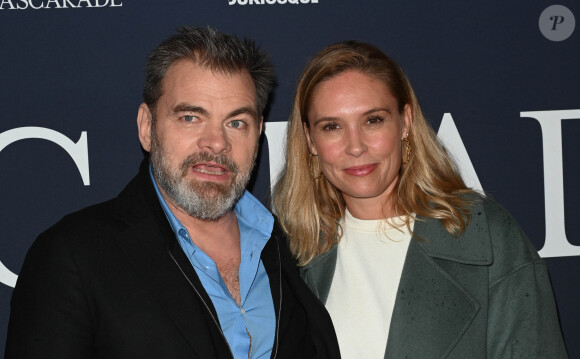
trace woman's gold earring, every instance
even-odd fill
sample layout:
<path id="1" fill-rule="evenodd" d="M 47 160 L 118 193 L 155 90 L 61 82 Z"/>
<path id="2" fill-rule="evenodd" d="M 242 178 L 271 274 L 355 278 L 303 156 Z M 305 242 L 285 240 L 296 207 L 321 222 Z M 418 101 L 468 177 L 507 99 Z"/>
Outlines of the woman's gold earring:
<path id="1" fill-rule="evenodd" d="M 314 180 L 321 179 L 323 171 L 320 169 L 320 165 L 318 160 L 318 156 L 311 153 L 309 155 L 309 166 L 310 172 Z M 317 171 L 313 170 L 316 166 Z M 314 162 L 317 164 L 313 165 L 313 163 Z M 314 173 L 318 172 L 318 174 Z"/>
<path id="2" fill-rule="evenodd" d="M 403 154 L 403 158 L 402 160 L 403 164 L 408 164 L 410 161 L 412 153 L 412 148 L 408 139 L 408 133 L 407 136 L 401 141 L 403 141 L 404 149 L 405 154 Z"/>

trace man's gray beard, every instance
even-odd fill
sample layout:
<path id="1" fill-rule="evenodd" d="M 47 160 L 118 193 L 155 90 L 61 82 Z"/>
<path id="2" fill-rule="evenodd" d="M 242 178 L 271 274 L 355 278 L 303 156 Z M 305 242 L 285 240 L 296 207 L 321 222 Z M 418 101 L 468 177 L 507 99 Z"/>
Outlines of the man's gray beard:
<path id="1" fill-rule="evenodd" d="M 200 152 L 189 156 L 184 160 L 179 168 L 172 168 L 168 161 L 165 153 L 157 142 L 156 138 L 152 135 L 151 159 L 153 174 L 158 185 L 173 202 L 173 204 L 180 208 L 190 215 L 198 219 L 214 221 L 233 209 L 238 200 L 242 197 L 248 184 L 257 153 L 255 151 L 250 167 L 244 171 L 240 171 L 234 161 L 222 154 L 216 156 L 206 152 Z M 233 174 L 233 184 L 229 187 L 213 182 L 205 181 L 187 180 L 186 176 L 194 165 L 203 162 L 213 162 L 226 167 Z"/>

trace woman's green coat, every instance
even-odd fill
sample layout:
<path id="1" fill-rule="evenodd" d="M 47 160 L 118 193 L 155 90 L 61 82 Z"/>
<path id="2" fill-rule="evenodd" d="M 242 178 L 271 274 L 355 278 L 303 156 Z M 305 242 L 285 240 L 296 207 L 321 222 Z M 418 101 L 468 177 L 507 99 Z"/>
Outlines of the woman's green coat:
<path id="1" fill-rule="evenodd" d="M 404 266 L 391 322 L 385 357 L 389 359 L 412 358 L 544 358 L 555 359 L 567 357 L 558 320 L 552 289 L 545 264 L 511 215 L 493 200 L 484 199 L 472 209 L 471 220 L 463 235 L 454 238 L 443 228 L 438 220 L 422 218 L 415 222 L 414 237 L 410 244 Z M 330 251 L 316 258 L 302 269 L 303 279 L 324 304 L 330 289 L 337 258 L 337 246 Z M 365 306 L 365 298 L 360 298 L 360 305 Z"/>

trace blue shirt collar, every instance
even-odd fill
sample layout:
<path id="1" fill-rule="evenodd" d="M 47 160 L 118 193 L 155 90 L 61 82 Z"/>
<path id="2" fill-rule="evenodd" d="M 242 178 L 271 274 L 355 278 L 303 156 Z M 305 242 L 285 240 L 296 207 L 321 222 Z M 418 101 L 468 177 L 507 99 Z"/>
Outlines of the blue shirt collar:
<path id="1" fill-rule="evenodd" d="M 274 221 L 273 216 L 249 191 L 245 191 L 243 195 L 234 207 L 234 211 L 238 219 L 238 223 L 240 230 L 242 247 L 242 251 L 246 248 L 261 251 L 270 237 L 273 227 Z M 170 209 L 162 195 L 152 173 L 152 169 L 150 164 L 149 169 L 150 176 L 157 195 L 158 199 L 175 235 L 179 237 L 181 231 L 187 231 Z M 248 243 L 247 237 L 259 239 L 255 244 Z M 254 230 L 259 232 L 251 234 Z"/>

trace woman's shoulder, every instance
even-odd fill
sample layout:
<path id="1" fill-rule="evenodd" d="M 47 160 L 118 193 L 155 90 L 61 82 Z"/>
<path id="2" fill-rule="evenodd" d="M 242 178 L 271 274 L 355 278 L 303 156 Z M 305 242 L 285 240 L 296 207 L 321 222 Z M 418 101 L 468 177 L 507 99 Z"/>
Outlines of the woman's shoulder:
<path id="1" fill-rule="evenodd" d="M 507 267 L 511 267 L 533 262 L 538 263 L 543 262 L 538 254 L 536 249 L 511 213 L 496 201 L 491 198 L 486 198 L 482 203 L 487 219 L 487 224 L 492 246 L 494 253 L 494 261 L 497 267 L 503 265 Z"/>
<path id="2" fill-rule="evenodd" d="M 476 193 L 464 195 L 464 198 L 471 202 L 470 212 L 470 220 L 467 227 L 478 227 L 478 229 L 485 229 L 491 232 L 498 231 L 512 230 L 514 229 L 521 230 L 517 222 L 510 212 L 492 197 L 488 195 L 481 195 Z"/>
<path id="3" fill-rule="evenodd" d="M 469 193 L 467 199 L 471 202 L 469 223 L 461 235 L 454 237 L 446 231 L 439 220 L 430 218 L 420 218 L 415 225 L 415 233 L 420 240 L 421 246 L 433 257 L 456 260 L 467 263 L 488 265 L 492 263 L 505 260 L 526 261 L 534 260 L 538 258 L 537 252 L 526 236 L 513 216 L 500 204 L 494 199 L 489 196 L 483 196 Z"/>

